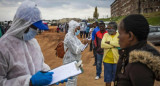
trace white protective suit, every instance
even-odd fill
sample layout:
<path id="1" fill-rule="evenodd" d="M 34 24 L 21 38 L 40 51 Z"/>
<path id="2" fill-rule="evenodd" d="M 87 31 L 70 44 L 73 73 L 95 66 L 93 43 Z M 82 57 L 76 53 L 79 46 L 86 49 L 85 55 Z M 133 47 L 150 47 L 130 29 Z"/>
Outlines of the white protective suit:
<path id="1" fill-rule="evenodd" d="M 64 50 L 67 51 L 64 56 L 63 60 L 63 64 L 65 64 L 69 63 L 73 61 L 80 61 L 81 59 L 81 51 L 82 49 L 85 45 L 81 43 L 81 42 L 74 33 L 75 33 L 76 26 L 77 28 L 79 25 L 80 24 L 75 21 L 71 20 L 69 23 L 69 30 L 65 37 L 64 42 Z M 68 79 L 68 83 L 67 81 L 66 86 L 77 86 L 77 77 L 75 77 L 77 76 L 73 77 L 73 79 Z"/>
<path id="2" fill-rule="evenodd" d="M 23 41 L 22 37 L 26 29 L 32 24 L 40 20 L 41 20 L 40 12 L 35 3 L 30 1 L 26 1 L 21 4 L 21 5 L 17 10 L 17 11 L 14 17 L 13 22 L 10 28 L 7 32 L 0 40 L 0 86 L 29 86 L 30 79 L 32 75 L 33 75 L 37 72 L 42 70 L 45 71 L 50 70 L 49 66 L 44 63 L 44 58 L 39 45 L 36 39 L 34 38 L 28 41 Z"/>

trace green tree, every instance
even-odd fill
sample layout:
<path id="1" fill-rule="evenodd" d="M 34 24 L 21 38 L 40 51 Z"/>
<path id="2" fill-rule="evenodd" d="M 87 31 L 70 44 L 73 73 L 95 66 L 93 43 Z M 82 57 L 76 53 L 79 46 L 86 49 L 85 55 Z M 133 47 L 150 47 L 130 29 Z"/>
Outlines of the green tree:
<path id="1" fill-rule="evenodd" d="M 96 5 L 95 10 L 93 16 L 94 19 L 98 19 L 99 15 L 98 10 Z"/>

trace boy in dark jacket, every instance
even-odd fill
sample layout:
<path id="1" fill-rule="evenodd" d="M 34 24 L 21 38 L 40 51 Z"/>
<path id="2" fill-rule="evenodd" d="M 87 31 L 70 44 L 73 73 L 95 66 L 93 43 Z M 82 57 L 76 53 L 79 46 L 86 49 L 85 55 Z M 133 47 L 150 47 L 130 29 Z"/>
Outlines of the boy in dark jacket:
<path id="1" fill-rule="evenodd" d="M 105 30 L 105 24 L 104 23 L 100 23 L 99 25 L 100 31 L 97 32 L 95 36 L 95 40 L 94 41 L 97 54 L 97 58 L 96 69 L 96 77 L 95 78 L 96 80 L 100 78 L 101 73 L 102 69 L 102 65 L 103 53 L 103 49 L 101 47 L 101 41 L 103 37 L 104 34 L 108 32 Z"/>

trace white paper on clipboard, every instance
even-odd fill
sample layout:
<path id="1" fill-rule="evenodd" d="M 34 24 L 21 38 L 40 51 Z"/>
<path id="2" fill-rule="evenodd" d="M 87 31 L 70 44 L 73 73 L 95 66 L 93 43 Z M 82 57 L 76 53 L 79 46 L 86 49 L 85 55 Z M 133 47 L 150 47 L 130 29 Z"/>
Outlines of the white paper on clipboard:
<path id="1" fill-rule="evenodd" d="M 53 77 L 53 79 L 50 85 L 53 84 L 54 84 L 62 80 L 66 79 L 70 77 L 75 76 L 82 73 L 83 71 L 79 68 L 78 70 L 75 64 L 77 64 L 77 61 L 75 61 L 68 64 L 64 65 L 63 65 L 48 72 L 54 72 Z"/>
<path id="2" fill-rule="evenodd" d="M 84 51 L 88 45 L 88 42 L 82 49 L 81 51 Z"/>

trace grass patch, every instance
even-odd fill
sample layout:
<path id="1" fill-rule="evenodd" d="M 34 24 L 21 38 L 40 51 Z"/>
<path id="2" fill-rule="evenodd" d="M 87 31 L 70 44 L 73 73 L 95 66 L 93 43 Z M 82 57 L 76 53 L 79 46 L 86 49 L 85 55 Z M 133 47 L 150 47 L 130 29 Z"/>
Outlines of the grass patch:
<path id="1" fill-rule="evenodd" d="M 141 15 L 144 15 L 145 17 L 148 21 L 150 25 L 160 25 L 160 12 L 156 12 L 152 13 L 145 13 Z M 101 19 L 98 19 L 98 21 L 102 21 L 101 20 L 105 22 L 106 21 L 114 21 L 118 23 L 119 24 L 122 19 L 126 17 L 127 16 L 118 16 L 120 17 L 115 17 L 107 18 L 103 19 L 105 18 Z"/>
<path id="2" fill-rule="evenodd" d="M 157 17 L 153 17 L 147 18 L 147 19 L 150 25 L 159 25 L 160 27 L 160 16 L 155 16 Z"/>

